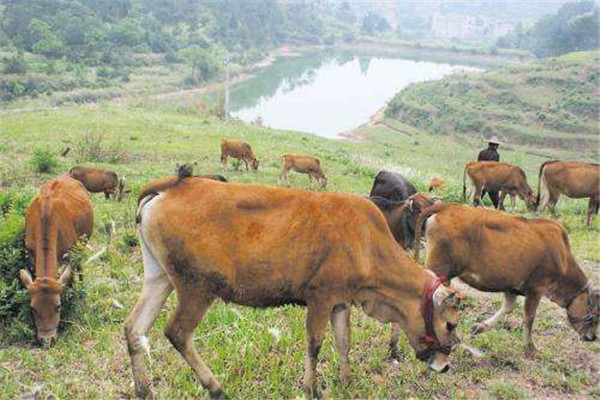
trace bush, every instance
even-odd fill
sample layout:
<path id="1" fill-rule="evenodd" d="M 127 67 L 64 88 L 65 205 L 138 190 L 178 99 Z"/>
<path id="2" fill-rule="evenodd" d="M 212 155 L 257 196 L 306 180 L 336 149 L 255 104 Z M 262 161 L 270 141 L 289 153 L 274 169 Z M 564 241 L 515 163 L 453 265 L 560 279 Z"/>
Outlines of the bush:
<path id="1" fill-rule="evenodd" d="M 3 72 L 6 74 L 24 74 L 27 70 L 27 64 L 21 51 L 14 56 L 4 60 L 4 64 L 5 64 Z"/>
<path id="2" fill-rule="evenodd" d="M 74 152 L 77 162 L 102 162 L 115 163 L 127 161 L 128 157 L 125 151 L 123 150 L 121 142 L 119 142 L 109 145 L 106 144 L 102 133 L 87 132 L 83 134 L 79 140 L 75 143 Z"/>
<path id="3" fill-rule="evenodd" d="M 32 165 L 35 171 L 39 173 L 50 173 L 59 165 L 56 159 L 56 155 L 53 150 L 41 148 L 35 148 L 31 160 Z"/>
<path id="4" fill-rule="evenodd" d="M 0 342 L 22 340 L 27 337 L 32 337 L 34 330 L 34 323 L 30 310 L 28 293 L 20 281 L 19 274 L 19 269 L 28 269 L 34 277 L 34 272 L 29 267 L 29 262 L 24 248 L 25 212 L 34 195 L 33 191 L 10 191 L 0 193 L 0 333 Z M 85 299 L 85 289 L 70 284 L 63 293 L 62 298 L 63 307 L 61 313 L 61 323 L 58 330 L 63 331 L 67 325 L 62 322 L 78 313 Z M 70 257 L 71 262 L 80 260 L 81 250 L 75 250 Z"/>

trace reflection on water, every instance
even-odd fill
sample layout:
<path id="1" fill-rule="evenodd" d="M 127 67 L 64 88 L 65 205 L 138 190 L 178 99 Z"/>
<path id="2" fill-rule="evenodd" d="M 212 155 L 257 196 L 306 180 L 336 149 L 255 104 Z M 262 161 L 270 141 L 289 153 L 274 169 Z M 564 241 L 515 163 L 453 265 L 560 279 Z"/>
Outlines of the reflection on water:
<path id="1" fill-rule="evenodd" d="M 401 89 L 412 83 L 436 79 L 459 70 L 477 70 L 477 68 L 431 62 L 400 59 L 356 56 L 347 54 L 326 57 L 318 54 L 314 54 L 295 58 L 286 58 L 278 60 L 273 66 L 263 71 L 253 78 L 232 87 L 230 109 L 231 115 L 246 121 L 255 121 L 259 118 L 265 125 L 276 128 L 302 131 L 333 138 L 368 121 L 370 117 Z"/>

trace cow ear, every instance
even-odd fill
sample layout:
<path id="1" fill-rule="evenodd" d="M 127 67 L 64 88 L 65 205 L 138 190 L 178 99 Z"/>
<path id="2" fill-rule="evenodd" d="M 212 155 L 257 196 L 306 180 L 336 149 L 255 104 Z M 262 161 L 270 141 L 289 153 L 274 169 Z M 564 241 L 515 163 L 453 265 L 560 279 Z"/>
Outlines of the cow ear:
<path id="1" fill-rule="evenodd" d="M 21 269 L 19 273 L 19 276 L 21 281 L 26 288 L 27 289 L 29 289 L 33 283 L 33 280 L 30 273 L 26 270 L 25 269 Z"/>
<path id="2" fill-rule="evenodd" d="M 413 202 L 414 202 L 412 198 L 410 198 L 406 200 L 406 205 L 407 205 L 409 210 L 412 212 L 413 210 Z"/>
<path id="3" fill-rule="evenodd" d="M 71 277 L 71 267 L 69 266 L 67 266 L 61 275 L 59 279 L 59 282 L 63 287 L 67 285 Z"/>

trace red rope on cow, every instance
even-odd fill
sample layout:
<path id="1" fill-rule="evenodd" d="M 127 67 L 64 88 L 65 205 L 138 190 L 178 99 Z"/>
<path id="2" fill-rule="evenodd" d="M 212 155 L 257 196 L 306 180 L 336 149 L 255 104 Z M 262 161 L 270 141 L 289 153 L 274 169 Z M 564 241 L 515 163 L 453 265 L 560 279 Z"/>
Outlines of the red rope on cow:
<path id="1" fill-rule="evenodd" d="M 435 277 L 429 280 L 424 287 L 423 294 L 423 298 L 422 313 L 425 324 L 425 334 L 421 339 L 424 343 L 438 347 L 440 344 L 435 332 L 433 321 L 434 315 L 433 294 L 442 283 L 446 281 L 445 277 L 440 277 L 436 275 Z"/>

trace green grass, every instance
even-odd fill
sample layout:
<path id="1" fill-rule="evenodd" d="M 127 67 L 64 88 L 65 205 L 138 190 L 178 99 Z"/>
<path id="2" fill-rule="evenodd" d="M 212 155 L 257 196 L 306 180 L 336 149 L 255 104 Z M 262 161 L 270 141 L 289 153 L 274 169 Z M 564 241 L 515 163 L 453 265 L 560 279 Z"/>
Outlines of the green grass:
<path id="1" fill-rule="evenodd" d="M 132 105 L 123 102 L 1 114 L 0 183 L 3 189 L 18 187 L 28 191 L 75 164 L 75 154 L 58 158 L 59 166 L 54 174 L 36 174 L 28 161 L 36 147 L 45 147 L 56 152 L 79 141 L 83 133 L 102 133 L 107 148 L 117 146 L 125 155 L 123 163 L 97 163 L 124 176 L 133 193 L 121 203 L 105 201 L 102 195 L 93 195 L 95 226 L 88 257 L 108 244 L 107 231 L 114 221 L 116 228 L 107 254 L 84 268 L 87 297 L 84 312 L 79 313 L 53 348 L 45 350 L 35 347 L 30 336 L 11 342 L 0 325 L 0 398 L 30 397 L 83 398 L 134 397 L 129 359 L 122 334 L 123 323 L 141 290 L 142 273 L 141 255 L 135 240 L 136 193 L 147 181 L 174 173 L 176 163 L 197 160 L 196 173 L 222 173 L 219 162 L 219 143 L 222 137 L 238 137 L 250 142 L 262 164 L 257 172 L 233 171 L 231 165 L 224 174 L 232 181 L 278 185 L 280 156 L 288 152 L 319 155 L 329 180 L 328 190 L 367 195 L 377 170 L 385 168 L 402 172 L 423 191 L 430 176 L 442 176 L 448 184 L 440 196 L 446 200 L 460 200 L 463 165 L 474 158 L 481 143 L 459 137 L 430 135 L 395 121 L 387 121 L 395 130 L 381 124 L 361 131 L 363 142 L 334 141 L 292 132 L 281 132 L 235 122 L 228 125 L 190 110 L 173 110 L 169 107 Z M 540 352 L 536 358 L 524 358 L 521 328 L 492 330 L 472 339 L 467 335 L 471 324 L 491 314 L 499 305 L 499 296 L 467 290 L 468 297 L 458 330 L 464 339 L 487 352 L 483 358 L 474 358 L 461 349 L 454 352 L 451 372 L 441 375 L 430 373 L 415 357 L 404 336 L 399 345 L 404 358 L 399 364 L 385 359 L 390 328 L 366 317 L 358 310 L 353 311 L 352 379 L 346 386 L 337 382 L 337 359 L 329 331 L 326 337 L 318 367 L 320 381 L 331 398 L 450 397 L 522 398 L 535 395 L 556 397 L 598 394 L 597 366 L 600 360 L 600 344 L 579 342 L 561 309 L 548 301 L 542 301 L 534 334 Z M 216 302 L 197 330 L 196 346 L 202 358 L 209 364 L 232 398 L 302 398 L 301 382 L 305 344 L 304 309 L 297 307 L 258 310 Z M 188 366 L 163 336 L 162 329 L 175 301 L 172 295 L 150 334 L 151 352 L 146 364 L 158 398 L 206 398 L 208 393 L 201 389 Z M 576 257 L 590 275 L 597 274 L 600 257 L 598 246 L 598 218 L 590 229 L 584 228 L 585 202 L 563 198 L 559 203 L 560 221 L 567 226 Z M 538 167 L 544 159 L 518 150 L 501 150 L 503 160 L 523 166 L 535 187 Z M 290 175 L 291 185 L 308 189 L 307 176 Z M 507 320 L 511 322 L 521 321 L 522 305 Z M 279 339 L 269 329 L 281 331 Z M 520 212 L 525 206 L 519 201 Z"/>

